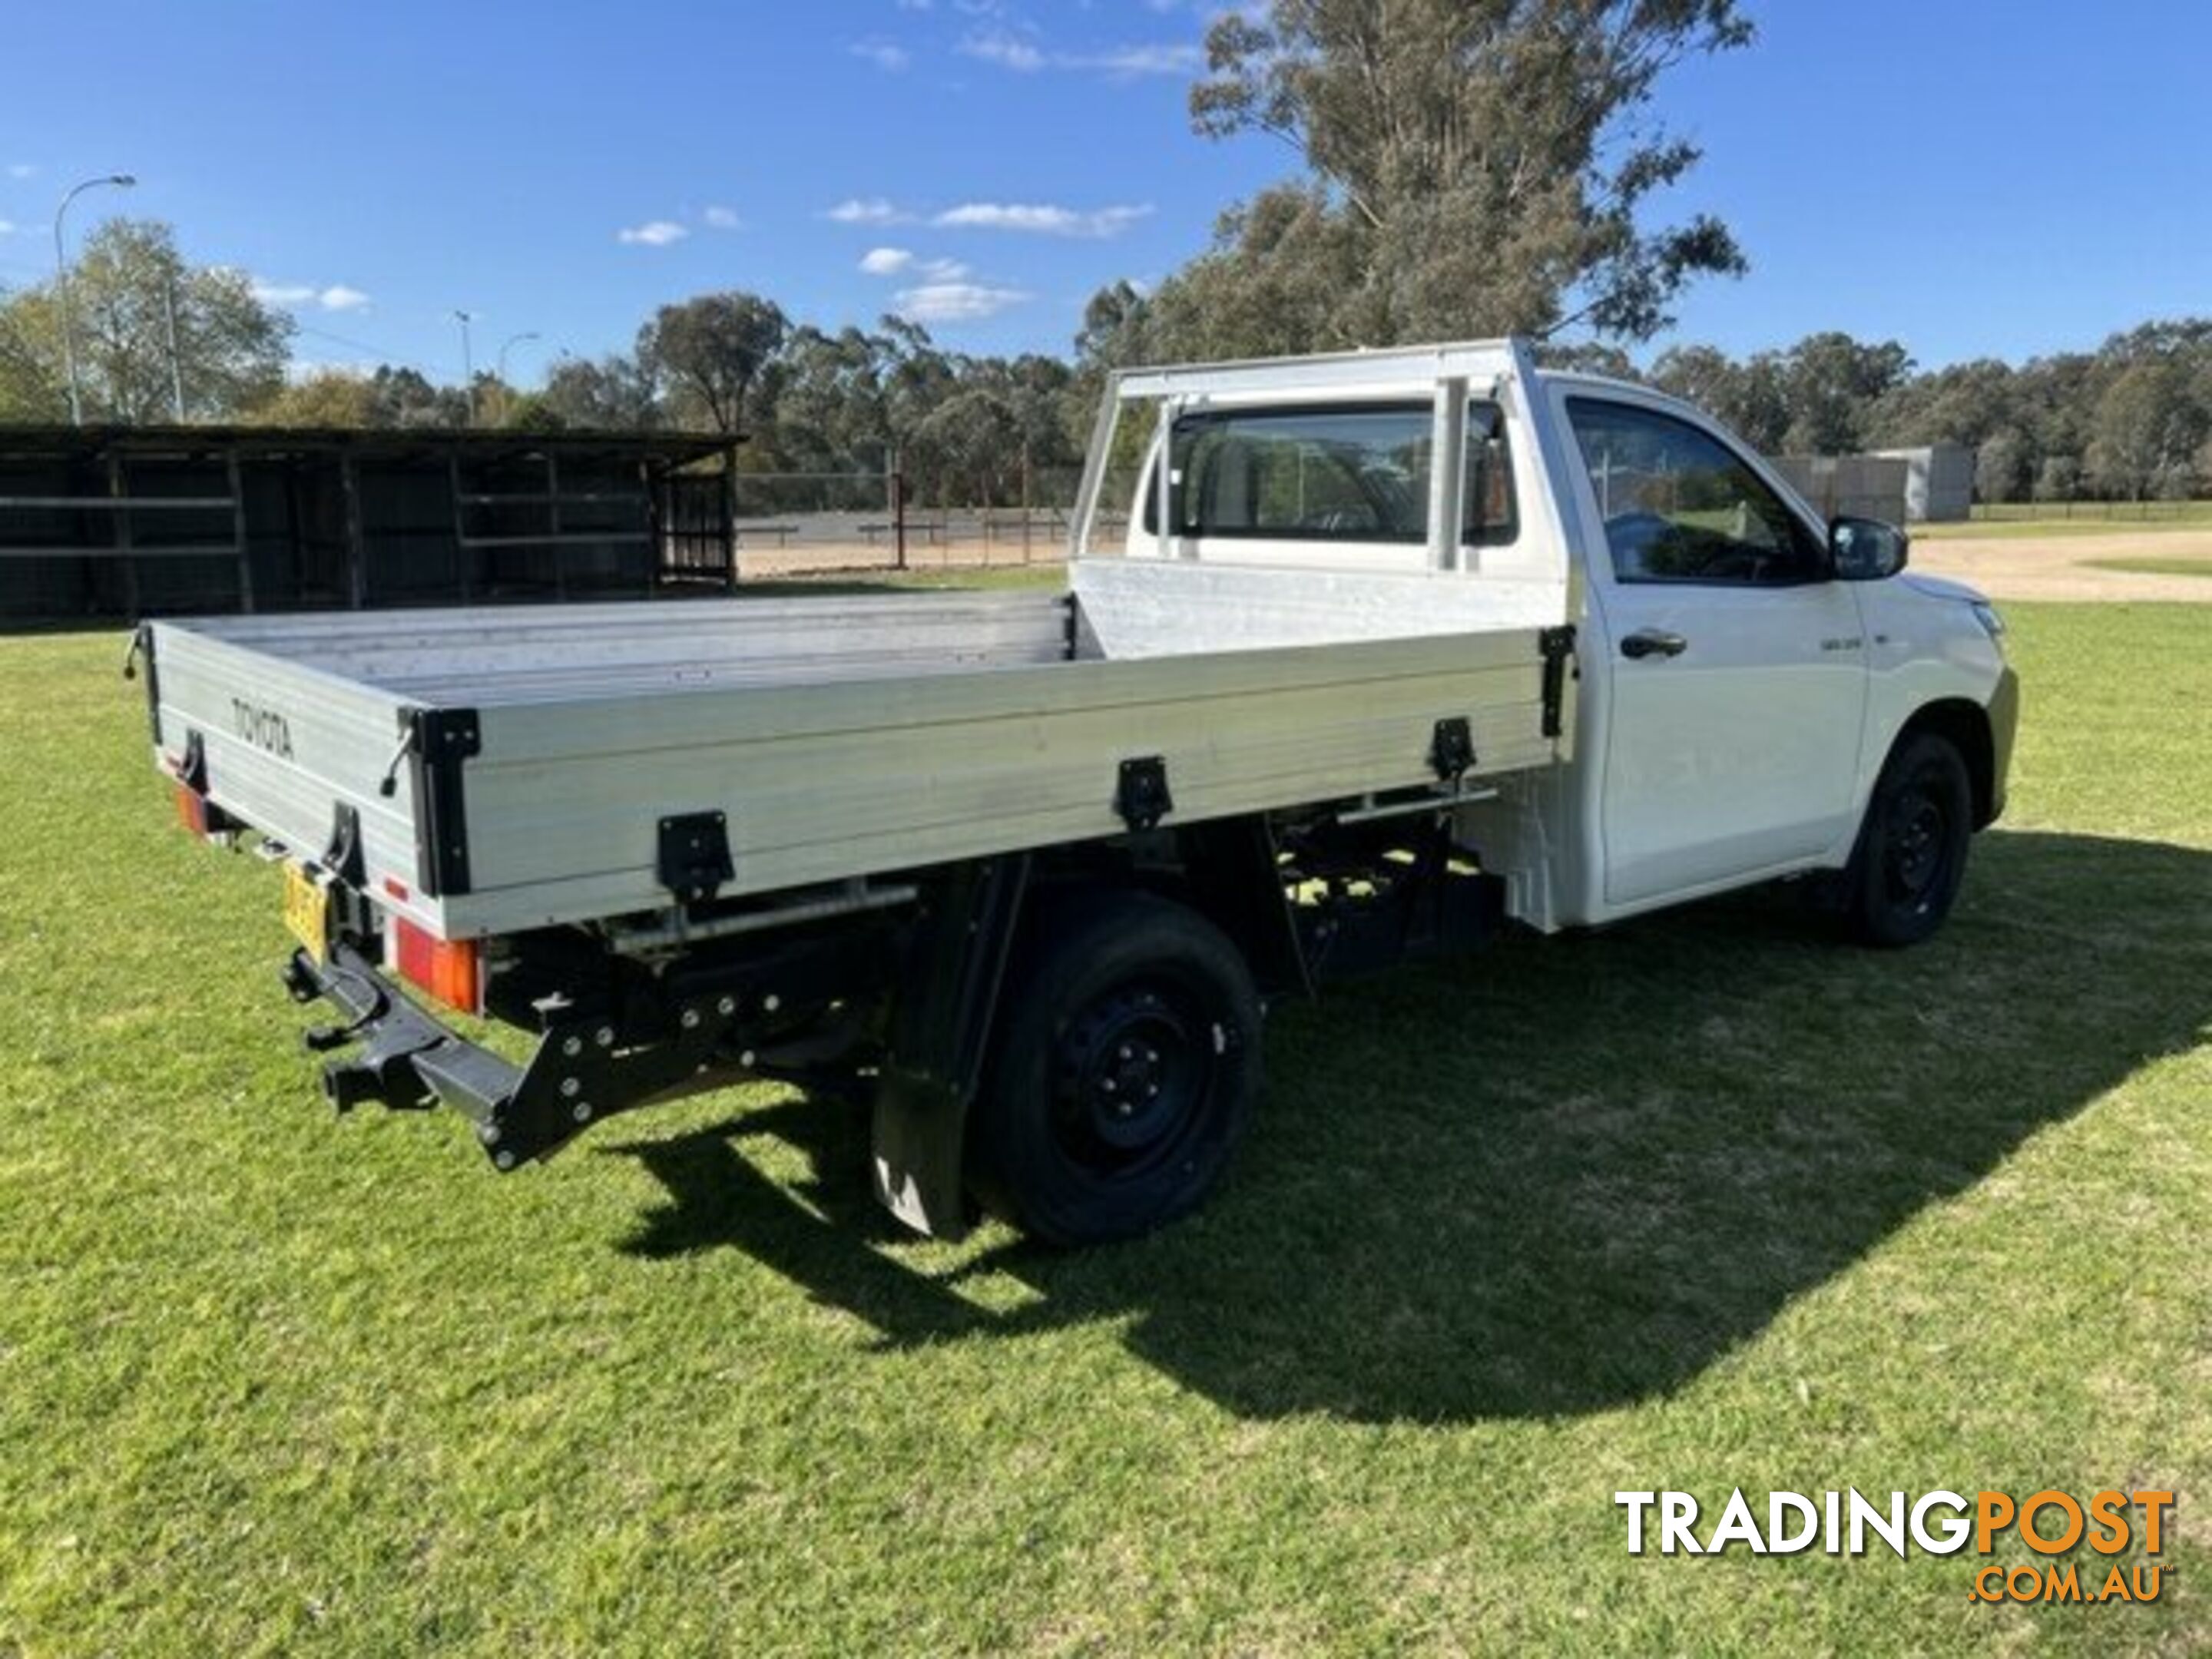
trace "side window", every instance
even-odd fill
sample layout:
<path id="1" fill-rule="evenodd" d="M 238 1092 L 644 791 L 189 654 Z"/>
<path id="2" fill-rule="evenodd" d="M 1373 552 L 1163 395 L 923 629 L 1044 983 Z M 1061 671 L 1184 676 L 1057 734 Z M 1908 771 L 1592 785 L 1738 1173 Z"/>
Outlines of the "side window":
<path id="1" fill-rule="evenodd" d="M 1754 586 L 1782 586 L 1825 580 L 1830 574 L 1826 549 L 1743 459 L 1709 434 L 1674 417 L 1631 405 L 1594 399 L 1570 398 L 1569 416 L 1605 526 L 1616 579 L 1626 583 L 1679 582 Z"/>
<path id="2" fill-rule="evenodd" d="M 1462 545 L 1476 547 L 1510 545 L 1518 537 L 1517 514 L 1503 412 L 1495 404 L 1479 402 L 1470 404 L 1468 420 Z"/>
<path id="3" fill-rule="evenodd" d="M 1171 470 L 1176 533 L 1189 537 L 1364 544 L 1422 544 L 1426 542 L 1432 441 L 1431 408 L 1424 403 L 1227 411 L 1189 416 L 1177 422 L 1173 437 Z M 1492 546 L 1514 540 L 1517 522 L 1502 418 L 1495 404 L 1469 406 L 1463 535 L 1468 544 Z M 1148 485 L 1142 524 L 1157 533 L 1157 486 Z"/>

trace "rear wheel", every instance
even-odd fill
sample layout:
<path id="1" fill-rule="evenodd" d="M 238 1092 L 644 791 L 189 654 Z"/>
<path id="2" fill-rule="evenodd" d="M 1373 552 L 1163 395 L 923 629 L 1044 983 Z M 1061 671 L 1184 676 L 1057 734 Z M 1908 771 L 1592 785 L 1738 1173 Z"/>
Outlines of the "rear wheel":
<path id="1" fill-rule="evenodd" d="M 1955 746 L 1940 735 L 1923 732 L 1904 739 L 1892 754 L 1872 793 L 1856 850 L 1844 878 L 1846 920 L 1856 938 L 1877 946 L 1899 946 L 1916 943 L 1933 934 L 1948 915 L 1963 878 L 1972 827 L 1972 789 L 1965 762 Z"/>
<path id="2" fill-rule="evenodd" d="M 970 1183 L 986 1206 L 1040 1240 L 1071 1247 L 1130 1238 L 1188 1213 L 1218 1183 L 1244 1129 L 1259 1086 L 1260 1000 L 1239 951 L 1212 923 L 1185 907 L 1146 893 L 1123 890 L 1043 907 L 1012 972 L 1006 1018 L 969 1129 Z"/>

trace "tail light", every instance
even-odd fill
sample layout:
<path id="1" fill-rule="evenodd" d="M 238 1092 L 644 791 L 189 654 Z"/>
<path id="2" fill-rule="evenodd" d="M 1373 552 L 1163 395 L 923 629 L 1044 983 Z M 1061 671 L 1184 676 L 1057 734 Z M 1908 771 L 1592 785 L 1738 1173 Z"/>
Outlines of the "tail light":
<path id="1" fill-rule="evenodd" d="M 179 823 L 194 835 L 211 838 L 234 834 L 240 827 L 240 823 L 210 800 L 204 745 L 200 733 L 195 730 L 188 734 L 185 753 L 172 769 L 176 782 L 175 808 Z"/>
<path id="2" fill-rule="evenodd" d="M 182 826 L 196 836 L 205 836 L 210 833 L 210 805 L 205 796 L 186 783 L 180 781 L 175 785 L 175 806 L 178 820 Z"/>
<path id="3" fill-rule="evenodd" d="M 390 931 L 392 965 L 407 981 L 447 1006 L 473 1016 L 483 1012 L 483 984 L 479 945 L 476 940 L 444 940 L 404 918 L 393 917 Z"/>

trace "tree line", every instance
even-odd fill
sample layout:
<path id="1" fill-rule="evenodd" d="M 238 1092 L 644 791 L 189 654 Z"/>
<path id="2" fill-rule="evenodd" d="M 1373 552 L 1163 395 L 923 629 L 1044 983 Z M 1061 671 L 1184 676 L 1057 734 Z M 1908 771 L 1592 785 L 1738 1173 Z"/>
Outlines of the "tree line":
<path id="1" fill-rule="evenodd" d="M 1984 357 L 1920 373 L 1899 342 L 1863 343 L 1839 332 L 1814 333 L 1789 349 L 1735 358 L 1710 346 L 1681 346 L 1662 352 L 1650 366 L 1650 380 L 1713 411 L 1764 453 L 1833 454 L 1936 443 L 1961 444 L 1977 451 L 1976 493 L 1984 501 L 2180 499 L 2212 490 L 2212 318 L 2148 323 L 2109 337 L 2097 349 L 2037 356 L 2018 365 Z"/>
<path id="2" fill-rule="evenodd" d="M 1080 463 L 1075 364 L 1042 355 L 974 356 L 946 349 L 914 322 L 886 316 L 874 327 L 829 330 L 792 320 L 773 300 L 744 292 L 712 292 L 658 308 L 629 348 L 592 359 L 561 357 L 536 391 L 514 387 L 483 371 L 467 386 L 440 382 L 415 367 L 385 363 L 367 373 L 326 367 L 289 373 L 298 325 L 287 313 L 257 298 L 242 272 L 185 264 L 167 225 L 113 218 L 92 231 L 69 275 L 70 312 L 82 409 L 88 422 L 142 423 L 177 419 L 337 428 L 692 429 L 742 437 L 738 465 L 751 472 L 881 473 L 896 465 L 925 504 L 1006 505 L 1064 494 L 1062 476 Z M 0 296 L 0 422 L 62 423 L 70 418 L 60 289 L 50 283 Z"/>
<path id="3" fill-rule="evenodd" d="M 541 389 L 524 391 L 479 373 L 471 386 L 442 385 L 410 366 L 288 374 L 296 325 L 235 271 L 186 266 L 167 226 L 113 219 L 88 238 L 70 282 L 83 400 L 90 420 L 218 419 L 341 427 L 688 428 L 744 436 L 738 465 L 750 471 L 870 473 L 896 465 L 924 502 L 999 504 L 1064 493 L 1106 373 L 1113 368 L 1520 333 L 1540 337 L 1553 359 L 1647 379 L 1709 407 L 1762 452 L 1827 453 L 1944 441 L 1975 447 L 1984 500 L 2174 496 L 2212 489 L 2212 319 L 2147 323 L 2089 351 L 1918 370 L 1903 344 L 1828 331 L 1741 358 L 1701 344 L 1668 347 L 1641 368 L 1631 353 L 1667 331 L 1686 285 L 1744 271 L 1745 256 L 1717 218 L 1653 225 L 1652 194 L 1687 174 L 1699 154 L 1656 118 L 1667 72 L 1690 56 L 1745 49 L 1754 33 L 1731 0 L 1277 0 L 1224 13 L 1210 27 L 1207 72 L 1189 95 L 1191 125 L 1205 138 L 1276 141 L 1296 158 L 1292 175 L 1223 214 L 1209 248 L 1150 290 L 1116 282 L 1090 301 L 1069 356 L 965 355 L 899 317 L 831 331 L 792 317 L 773 299 L 738 290 L 702 295 L 658 308 L 625 350 L 556 362 Z M 59 296 L 51 284 L 0 296 L 0 421 L 65 419 Z"/>

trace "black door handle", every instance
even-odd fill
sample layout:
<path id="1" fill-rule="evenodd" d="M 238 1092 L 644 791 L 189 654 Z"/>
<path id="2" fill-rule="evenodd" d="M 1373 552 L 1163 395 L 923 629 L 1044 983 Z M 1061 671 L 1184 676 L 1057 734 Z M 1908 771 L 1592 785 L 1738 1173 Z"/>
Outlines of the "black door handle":
<path id="1" fill-rule="evenodd" d="M 1620 648 L 1623 655 L 1632 659 L 1640 659 L 1652 656 L 1675 657 L 1686 650 L 1688 642 L 1684 636 L 1670 631 L 1656 629 L 1644 629 L 1629 635 L 1621 641 Z"/>

